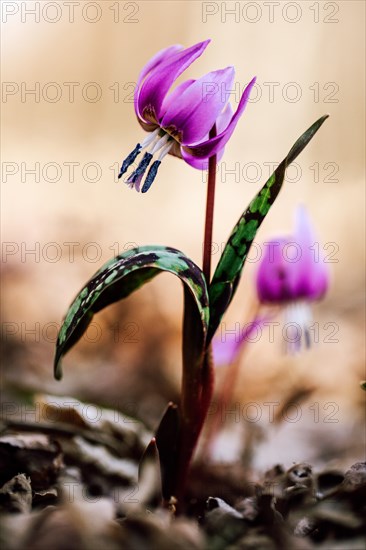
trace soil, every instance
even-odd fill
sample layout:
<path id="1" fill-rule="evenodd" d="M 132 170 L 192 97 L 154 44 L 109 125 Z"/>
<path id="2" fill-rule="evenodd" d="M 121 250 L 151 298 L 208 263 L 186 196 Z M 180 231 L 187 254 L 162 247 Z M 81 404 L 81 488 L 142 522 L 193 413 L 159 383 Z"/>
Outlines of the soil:
<path id="1" fill-rule="evenodd" d="M 313 549 L 346 550 L 363 550 L 366 546 L 366 463 L 358 462 L 346 471 L 325 468 L 321 472 L 314 471 L 311 464 L 297 463 L 287 470 L 277 463 L 258 480 L 243 462 L 223 464 L 196 461 L 192 467 L 184 513 L 177 515 L 174 499 L 162 506 L 159 465 L 153 453 L 140 460 L 152 434 L 139 422 L 115 422 L 114 411 L 105 411 L 101 420 L 88 421 L 72 408 L 59 407 L 56 397 L 48 396 L 42 399 L 42 414 L 37 422 L 29 422 L 25 417 L 2 421 L 0 441 L 0 505 L 2 513 L 1 547 L 5 550 L 73 550 L 154 549 L 158 550 L 197 549 L 309 550 Z"/>

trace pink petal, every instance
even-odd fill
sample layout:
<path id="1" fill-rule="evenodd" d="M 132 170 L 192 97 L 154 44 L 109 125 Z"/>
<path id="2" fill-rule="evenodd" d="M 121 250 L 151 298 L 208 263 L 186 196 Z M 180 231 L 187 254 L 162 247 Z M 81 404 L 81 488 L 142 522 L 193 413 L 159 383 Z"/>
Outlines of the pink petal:
<path id="1" fill-rule="evenodd" d="M 229 67 L 225 69 L 214 71 L 203 76 L 186 89 L 179 99 L 179 101 L 171 102 L 168 109 L 161 122 L 162 128 L 174 128 L 179 133 L 180 141 L 184 144 L 191 144 L 196 143 L 203 139 L 210 130 L 227 103 L 228 99 L 227 93 L 232 87 L 235 75 L 234 67 Z"/>
<path id="2" fill-rule="evenodd" d="M 227 127 L 233 115 L 233 111 L 232 107 L 230 103 L 228 103 L 225 108 L 218 117 L 216 121 L 216 129 L 218 134 L 222 133 Z"/>
<path id="3" fill-rule="evenodd" d="M 207 158 L 201 159 L 190 155 L 183 149 L 181 149 L 182 154 L 182 158 L 191 166 L 199 170 L 203 171 L 208 169 L 209 159 Z M 224 152 L 224 148 L 223 148 L 218 151 L 217 156 L 217 162 L 218 162 L 222 159 Z"/>
<path id="4" fill-rule="evenodd" d="M 210 41 L 206 40 L 182 51 L 174 53 L 152 69 L 142 83 L 138 93 L 136 113 L 147 123 L 155 123 L 159 122 L 161 114 L 161 108 L 165 97 L 173 83 L 183 71 L 187 69 L 195 59 L 199 57 L 207 46 Z"/>
<path id="5" fill-rule="evenodd" d="M 208 158 L 224 147 L 230 138 L 235 129 L 237 123 L 245 108 L 248 101 L 251 90 L 255 83 L 256 79 L 254 77 L 244 91 L 237 110 L 225 130 L 218 135 L 216 137 L 195 145 L 188 146 L 184 146 L 184 150 L 191 155 L 200 158 Z"/>
<path id="6" fill-rule="evenodd" d="M 139 119 L 142 119 L 142 116 L 139 110 L 138 101 L 139 96 L 142 82 L 145 78 L 150 72 L 170 58 L 176 53 L 184 49 L 184 47 L 180 45 L 173 45 L 161 50 L 150 59 L 146 64 L 140 73 L 137 82 L 134 95 L 134 100 L 135 112 Z"/>
<path id="7" fill-rule="evenodd" d="M 316 300 L 321 298 L 327 290 L 329 285 L 329 272 L 327 266 L 324 262 L 324 256 L 320 252 L 321 247 L 312 226 L 306 210 L 303 206 L 299 206 L 296 212 L 295 239 L 301 250 L 301 263 L 302 269 L 299 271 L 297 285 L 297 292 L 307 298 Z"/>
<path id="8" fill-rule="evenodd" d="M 293 298 L 293 285 L 290 280 L 292 265 L 285 260 L 284 253 L 284 248 L 292 240 L 289 238 L 276 238 L 264 243 L 264 255 L 259 266 L 256 279 L 258 296 L 261 302 L 278 303 L 289 300 Z"/>
<path id="9" fill-rule="evenodd" d="M 228 332 L 227 334 L 215 337 L 212 342 L 212 347 L 214 362 L 214 366 L 218 367 L 232 364 L 237 358 L 241 349 L 247 342 L 249 343 L 255 341 L 252 334 L 255 333 L 264 326 L 268 321 L 272 319 L 272 315 L 268 314 L 258 316 L 250 322 L 245 324 L 237 333 Z"/>
<path id="10" fill-rule="evenodd" d="M 166 112 L 172 103 L 173 104 L 178 101 L 183 93 L 189 86 L 195 82 L 194 78 L 189 80 L 185 81 L 180 84 L 171 92 L 167 95 L 165 97 L 162 104 L 161 111 L 162 114 Z"/>
<path id="11" fill-rule="evenodd" d="M 191 166 L 195 168 L 203 171 L 208 169 L 209 158 L 201 159 L 194 157 L 190 155 L 182 148 L 182 158 Z M 217 133 L 221 133 L 227 126 L 233 115 L 233 111 L 229 102 L 223 112 L 219 116 L 216 121 Z M 224 152 L 224 147 L 217 152 L 217 162 L 219 162 L 223 156 Z M 208 140 L 208 133 L 206 138 Z"/>
<path id="12" fill-rule="evenodd" d="M 274 239 L 267 243 L 264 256 L 257 273 L 257 288 L 259 299 L 263 302 L 279 303 L 294 300 L 313 300 L 320 299 L 327 290 L 329 282 L 328 270 L 321 255 L 317 258 L 318 246 L 314 232 L 305 209 L 301 207 L 296 211 L 296 228 L 294 234 L 287 238 Z"/>
<path id="13" fill-rule="evenodd" d="M 212 348 L 214 364 L 215 367 L 230 365 L 234 362 L 240 348 L 240 343 L 238 339 L 235 334 L 227 334 L 224 342 L 220 337 L 215 337 L 212 342 Z"/>

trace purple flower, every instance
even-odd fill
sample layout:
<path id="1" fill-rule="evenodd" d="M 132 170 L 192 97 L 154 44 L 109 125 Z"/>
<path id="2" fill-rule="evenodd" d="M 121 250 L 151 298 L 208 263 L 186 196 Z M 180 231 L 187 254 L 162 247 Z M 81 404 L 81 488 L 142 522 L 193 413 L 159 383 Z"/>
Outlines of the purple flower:
<path id="1" fill-rule="evenodd" d="M 247 104 L 250 92 L 255 82 L 255 77 L 244 90 L 237 109 L 234 114 L 228 101 L 229 93 L 234 81 L 235 72 L 233 67 L 213 71 L 196 80 L 185 80 L 172 91 L 170 89 L 176 80 L 203 52 L 210 41 L 206 40 L 186 49 L 179 45 L 171 46 L 159 52 L 149 60 L 139 75 L 134 98 L 135 111 L 139 122 L 144 130 L 150 133 L 141 144 L 137 144 L 135 148 L 122 163 L 119 179 L 134 162 L 137 156 L 146 148 L 146 151 L 140 163 L 125 182 L 140 191 L 141 182 L 154 155 L 158 155 L 157 159 L 153 162 L 147 174 L 141 192 L 147 192 L 154 180 L 162 160 L 168 153 L 183 159 L 193 167 L 202 170 L 208 167 L 208 158 L 216 154 L 221 159 L 226 144 L 230 138 Z M 210 139 L 209 134 L 215 123 L 217 135 Z"/>
<path id="2" fill-rule="evenodd" d="M 289 351 L 298 351 L 301 347 L 301 342 L 304 341 L 306 347 L 310 347 L 311 339 L 310 327 L 312 319 L 309 303 L 323 298 L 329 286 L 329 272 L 321 254 L 317 254 L 319 247 L 310 220 L 304 207 L 298 207 L 296 214 L 295 232 L 291 237 L 283 237 L 272 240 L 266 244 L 265 252 L 257 273 L 257 290 L 260 303 L 284 306 L 286 322 L 283 334 L 287 342 Z"/>
<path id="3" fill-rule="evenodd" d="M 323 297 L 328 287 L 329 279 L 328 270 L 322 257 L 317 257 L 316 237 L 306 211 L 304 207 L 298 207 L 296 214 L 296 224 L 293 236 L 285 238 L 273 239 L 266 244 L 265 252 L 257 273 L 257 289 L 260 302 L 281 304 L 293 301 L 303 300 L 308 301 L 318 300 Z"/>
<path id="4" fill-rule="evenodd" d="M 215 337 L 212 342 L 212 348 L 215 366 L 218 367 L 233 364 L 237 359 L 246 342 L 252 341 L 252 338 L 256 339 L 258 332 L 262 330 L 262 326 L 270 319 L 268 315 L 261 317 L 257 316 L 252 322 L 245 324 L 242 328 L 238 322 L 235 331 L 222 331 L 221 334 Z M 252 336 L 254 332 L 254 337 Z"/>
<path id="5" fill-rule="evenodd" d="M 256 275 L 257 294 L 260 302 L 260 314 L 237 334 L 228 334 L 223 338 L 216 337 L 213 341 L 213 353 L 216 366 L 232 364 L 236 361 L 245 343 L 252 341 L 252 332 L 261 331 L 278 312 L 278 308 L 283 309 L 285 314 L 285 322 L 282 333 L 287 345 L 287 350 L 291 353 L 299 351 L 304 343 L 306 348 L 311 346 L 311 332 L 312 316 L 310 303 L 324 297 L 329 285 L 329 273 L 323 257 L 318 252 L 320 247 L 305 208 L 300 206 L 296 212 L 296 219 L 295 230 L 292 236 L 273 239 L 265 244 L 265 251 Z M 262 311 L 266 305 L 276 306 L 272 313 Z"/>

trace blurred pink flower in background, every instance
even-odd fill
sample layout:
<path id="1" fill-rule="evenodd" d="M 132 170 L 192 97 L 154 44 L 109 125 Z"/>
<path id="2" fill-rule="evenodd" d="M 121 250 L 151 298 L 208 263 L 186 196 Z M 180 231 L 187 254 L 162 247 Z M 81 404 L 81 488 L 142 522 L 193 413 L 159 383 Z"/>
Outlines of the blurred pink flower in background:
<path id="1" fill-rule="evenodd" d="M 312 314 L 311 309 L 312 302 L 322 299 L 326 293 L 329 286 L 329 271 L 320 252 L 320 247 L 305 207 L 299 206 L 296 211 L 294 233 L 290 236 L 282 236 L 271 240 L 265 243 L 265 251 L 256 275 L 256 285 L 257 293 L 260 304 L 259 313 L 266 305 L 279 307 L 284 313 L 287 351 L 291 353 L 298 352 L 303 346 L 310 347 L 312 342 L 311 335 Z M 225 335 L 225 342 L 219 336 L 213 340 L 213 351 L 216 366 L 234 363 L 236 359 L 246 341 L 250 341 L 250 334 L 274 316 L 274 312 L 259 315 L 238 334 Z"/>

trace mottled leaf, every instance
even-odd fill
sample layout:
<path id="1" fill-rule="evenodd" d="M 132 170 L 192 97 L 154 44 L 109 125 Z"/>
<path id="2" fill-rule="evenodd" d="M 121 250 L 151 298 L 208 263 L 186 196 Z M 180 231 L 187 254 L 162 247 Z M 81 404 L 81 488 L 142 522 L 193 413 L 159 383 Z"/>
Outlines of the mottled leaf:
<path id="1" fill-rule="evenodd" d="M 280 164 L 262 188 L 256 195 L 242 215 L 233 230 L 223 252 L 218 264 L 209 288 L 210 308 L 210 322 L 209 333 L 207 343 L 211 340 L 221 320 L 235 293 L 249 249 L 260 226 L 277 196 L 282 186 L 287 166 L 294 161 L 309 142 L 329 115 L 325 115 L 315 122 L 295 143 L 284 160 Z"/>
<path id="2" fill-rule="evenodd" d="M 208 297 L 205 280 L 201 269 L 181 252 L 173 248 L 161 246 L 145 246 L 132 249 L 107 262 L 89 281 L 83 288 L 70 306 L 58 335 L 55 360 L 55 376 L 58 380 L 62 377 L 61 362 L 62 356 L 81 338 L 91 321 L 94 314 L 109 305 L 129 295 L 161 272 L 169 272 L 179 277 L 184 285 L 185 308 L 194 309 L 198 323 L 195 329 L 199 336 L 201 352 L 206 338 L 209 319 Z"/>

